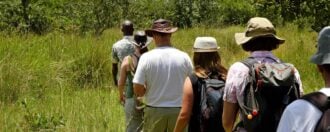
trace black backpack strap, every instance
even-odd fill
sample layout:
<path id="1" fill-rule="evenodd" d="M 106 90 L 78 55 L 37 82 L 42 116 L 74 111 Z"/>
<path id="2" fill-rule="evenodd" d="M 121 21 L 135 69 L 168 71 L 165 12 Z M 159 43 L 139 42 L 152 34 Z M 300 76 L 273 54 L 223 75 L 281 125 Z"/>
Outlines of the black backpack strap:
<path id="1" fill-rule="evenodd" d="M 329 105 L 328 107 L 328 98 L 324 93 L 320 92 L 312 92 L 314 93 L 310 93 L 305 95 L 300 99 L 303 99 L 309 102 L 319 109 L 319 110 L 323 112 L 328 109 Z"/>

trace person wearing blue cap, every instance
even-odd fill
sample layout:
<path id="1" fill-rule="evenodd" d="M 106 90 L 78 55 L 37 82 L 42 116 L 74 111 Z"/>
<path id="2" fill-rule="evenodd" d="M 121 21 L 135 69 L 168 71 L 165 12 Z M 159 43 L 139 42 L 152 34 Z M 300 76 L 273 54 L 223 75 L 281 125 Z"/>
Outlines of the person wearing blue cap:
<path id="1" fill-rule="evenodd" d="M 306 95 L 300 99 L 293 102 L 287 106 L 282 116 L 278 127 L 276 132 L 310 132 L 315 131 L 317 125 L 322 115 L 322 111 L 311 102 L 305 97 L 310 97 L 311 94 L 320 93 L 326 98 L 326 95 L 329 99 L 330 95 L 330 25 L 322 29 L 319 34 L 318 39 L 317 48 L 317 52 L 311 57 L 310 61 L 317 65 L 318 70 L 321 74 L 325 83 L 325 87 L 316 92 Z M 328 129 L 329 132 L 329 126 Z"/>

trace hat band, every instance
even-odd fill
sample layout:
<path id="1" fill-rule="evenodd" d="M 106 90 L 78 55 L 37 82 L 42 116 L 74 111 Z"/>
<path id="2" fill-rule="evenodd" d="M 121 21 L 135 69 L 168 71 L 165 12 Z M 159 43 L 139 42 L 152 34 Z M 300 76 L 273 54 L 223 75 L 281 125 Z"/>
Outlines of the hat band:
<path id="1" fill-rule="evenodd" d="M 196 52 L 209 52 L 216 51 L 220 48 L 194 48 L 192 49 Z"/>

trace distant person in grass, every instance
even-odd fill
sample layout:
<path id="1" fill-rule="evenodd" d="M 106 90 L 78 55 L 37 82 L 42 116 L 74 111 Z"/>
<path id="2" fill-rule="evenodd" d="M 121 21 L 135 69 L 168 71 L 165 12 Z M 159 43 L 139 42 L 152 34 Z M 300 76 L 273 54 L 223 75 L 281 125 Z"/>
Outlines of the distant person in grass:
<path id="1" fill-rule="evenodd" d="M 183 101 L 181 110 L 176 123 L 175 132 L 183 132 L 188 124 L 188 132 L 199 132 L 205 129 L 215 131 L 219 131 L 217 132 L 223 131 L 222 125 L 220 121 L 215 124 L 221 127 L 213 128 L 201 128 L 201 124 L 200 120 L 201 116 L 201 92 L 202 80 L 209 78 L 221 80 L 224 82 L 226 78 L 227 70 L 221 63 L 221 58 L 218 52 L 219 48 L 217 45 L 216 39 L 212 37 L 197 37 L 195 41 L 194 48 L 193 63 L 195 68 L 193 73 L 188 77 L 186 79 L 183 88 Z M 223 113 L 219 112 L 220 116 Z"/>
<path id="2" fill-rule="evenodd" d="M 133 35 L 134 29 L 132 21 L 126 20 L 122 23 L 121 28 L 121 30 L 124 36 L 121 40 L 117 41 L 112 47 L 112 71 L 113 81 L 117 87 L 118 79 L 117 81 L 118 75 L 118 67 L 120 67 L 121 63 L 125 57 L 135 52 L 134 47 L 134 46 L 132 42 L 133 40 Z"/>
<path id="3" fill-rule="evenodd" d="M 259 63 L 275 63 L 280 62 L 280 59 L 275 56 L 271 51 L 272 51 L 278 48 L 280 44 L 284 44 L 285 40 L 276 36 L 276 32 L 274 27 L 272 23 L 268 19 L 260 17 L 255 17 L 250 19 L 247 25 L 246 31 L 242 33 L 236 33 L 235 36 L 236 43 L 241 46 L 245 51 L 250 53 L 250 57 Z M 232 132 L 233 130 L 234 124 L 236 121 L 239 109 L 242 109 L 241 106 L 243 107 L 244 103 L 244 91 L 247 85 L 250 84 L 249 79 L 250 75 L 249 73 L 250 69 L 246 65 L 241 62 L 235 62 L 228 70 L 227 78 L 225 86 L 224 95 L 224 104 L 222 120 L 226 132 Z M 301 93 L 302 91 L 300 76 L 297 70 L 295 68 L 294 74 L 299 86 Z M 244 126 L 238 128 L 238 131 L 245 131 Z M 273 129 L 269 131 L 276 131 L 276 128 L 271 128 Z M 241 119 L 246 115 L 241 115 Z"/>
<path id="4" fill-rule="evenodd" d="M 172 27 L 170 21 L 163 19 L 159 19 L 153 22 L 152 29 L 146 30 L 146 34 L 152 37 L 156 44 L 156 48 L 142 55 L 139 62 L 133 81 L 134 85 L 134 92 L 137 97 L 145 96 L 146 109 L 144 107 L 144 123 L 143 132 L 173 132 L 178 115 L 180 111 L 182 100 L 182 89 L 185 78 L 192 72 L 192 65 L 189 55 L 173 47 L 171 41 L 171 36 L 177 29 L 176 27 Z"/>
<path id="5" fill-rule="evenodd" d="M 118 81 L 119 92 L 120 102 L 124 103 L 125 108 L 126 120 L 126 131 L 129 132 L 138 132 L 142 130 L 142 124 L 143 120 L 142 118 L 143 112 L 142 110 L 137 108 L 137 105 L 141 102 L 135 97 L 134 96 L 133 87 L 133 83 L 132 81 L 140 56 L 144 53 L 148 51 L 148 48 L 147 37 L 144 31 L 139 31 L 135 33 L 133 43 L 135 47 L 135 51 L 132 55 L 126 56 L 122 62 L 120 72 L 120 77 Z M 125 85 L 127 81 L 128 85 Z"/>
<path id="6" fill-rule="evenodd" d="M 285 111 L 284 111 L 277 130 L 279 132 L 312 132 L 317 131 L 315 127 L 319 120 L 322 115 L 321 111 L 311 103 L 306 100 L 300 99 L 293 102 L 288 106 L 286 107 Z M 317 48 L 317 52 L 311 57 L 310 61 L 316 65 L 319 72 L 322 75 L 325 87 L 319 90 L 320 94 L 325 94 L 329 99 L 330 95 L 330 39 L 330 25 L 321 30 L 318 37 Z M 310 94 L 315 94 L 314 92 Z M 308 94 L 304 96 L 309 96 Z M 328 127 L 328 131 L 330 130 Z"/>

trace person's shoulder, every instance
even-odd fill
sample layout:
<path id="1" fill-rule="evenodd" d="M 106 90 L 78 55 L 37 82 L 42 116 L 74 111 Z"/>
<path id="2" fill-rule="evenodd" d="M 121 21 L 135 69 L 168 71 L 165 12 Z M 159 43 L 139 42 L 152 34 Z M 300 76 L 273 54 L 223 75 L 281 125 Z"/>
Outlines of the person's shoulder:
<path id="1" fill-rule="evenodd" d="M 117 41 L 112 45 L 113 49 L 114 47 L 118 47 L 122 42 L 123 40 L 122 39 Z"/>
<path id="2" fill-rule="evenodd" d="M 299 100 L 296 100 L 291 103 L 287 106 L 286 110 L 293 112 L 302 111 L 310 111 L 311 106 L 312 107 L 314 108 L 314 106 L 310 103 L 308 101 L 301 99 L 297 99 Z"/>

